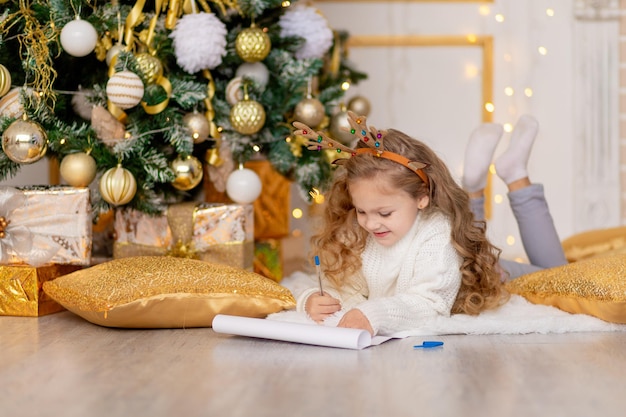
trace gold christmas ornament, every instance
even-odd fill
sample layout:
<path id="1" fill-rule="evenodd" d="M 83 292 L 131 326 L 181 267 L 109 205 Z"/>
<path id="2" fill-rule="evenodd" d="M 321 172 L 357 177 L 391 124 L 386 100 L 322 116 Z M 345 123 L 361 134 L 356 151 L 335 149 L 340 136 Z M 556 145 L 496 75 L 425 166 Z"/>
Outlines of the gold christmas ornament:
<path id="1" fill-rule="evenodd" d="M 160 60 L 154 56 L 148 53 L 141 53 L 135 56 L 140 70 L 144 76 L 144 78 L 148 84 L 152 84 L 156 83 L 159 78 L 163 76 L 163 66 Z"/>
<path id="2" fill-rule="evenodd" d="M 94 180 L 97 170 L 96 161 L 88 153 L 82 152 L 77 152 L 65 156 L 61 162 L 60 167 L 60 176 L 70 185 L 76 187 L 86 187 Z"/>
<path id="3" fill-rule="evenodd" d="M 122 109 L 128 109 L 133 107 L 140 103 L 144 93 L 144 84 L 140 77 L 136 74 L 127 70 L 126 70 L 113 74 L 108 81 L 106 87 L 106 93 L 110 101 L 118 107 Z"/>
<path id="4" fill-rule="evenodd" d="M 324 120 L 325 114 L 325 109 L 322 103 L 317 98 L 308 97 L 298 103 L 295 108 L 294 113 L 295 119 L 313 128 L 317 127 Z"/>
<path id="5" fill-rule="evenodd" d="M 368 116 L 371 110 L 370 103 L 368 99 L 362 96 L 354 96 L 348 103 L 347 109 L 355 113 L 362 116 Z"/>
<path id="6" fill-rule="evenodd" d="M 247 135 L 255 134 L 263 128 L 266 117 L 265 111 L 262 105 L 256 101 L 250 100 L 246 93 L 244 95 L 244 99 L 233 106 L 230 113 L 230 121 L 234 130 L 242 134 Z"/>
<path id="7" fill-rule="evenodd" d="M 203 175 L 203 168 L 201 162 L 196 158 L 192 156 L 188 156 L 184 157 L 180 156 L 172 162 L 171 167 L 175 174 L 175 178 L 172 182 L 173 187 L 179 190 L 185 191 L 193 189 L 201 182 Z"/>
<path id="8" fill-rule="evenodd" d="M 11 87 L 11 77 L 10 73 L 7 68 L 3 65 L 0 64 L 0 97 L 1 97 L 8 93 Z"/>
<path id="9" fill-rule="evenodd" d="M 24 164 L 28 164 L 33 163 L 39 160 L 46 154 L 47 148 L 47 137 L 46 133 L 40 125 L 30 120 L 19 119 L 13 122 L 4 132 L 2 136 L 2 148 L 8 158 L 17 163 Z"/>
<path id="10" fill-rule="evenodd" d="M 338 141 L 347 146 L 351 146 L 351 142 L 355 139 L 354 135 L 350 133 L 351 126 L 350 125 L 348 119 L 347 109 L 343 108 L 332 116 L 330 123 L 330 134 L 332 138 Z"/>
<path id="11" fill-rule="evenodd" d="M 118 164 L 117 166 L 106 171 L 101 177 L 99 185 L 100 196 L 107 202 L 113 205 L 117 206 L 126 204 L 132 200 L 135 195 L 137 188 L 136 181 L 132 173 Z"/>
<path id="12" fill-rule="evenodd" d="M 183 122 L 184 126 L 188 129 L 192 137 L 195 144 L 202 142 L 208 138 L 210 133 L 210 124 L 205 115 L 195 111 L 185 115 L 183 118 Z"/>
<path id="13" fill-rule="evenodd" d="M 240 58 L 247 62 L 256 62 L 261 61 L 266 58 L 270 51 L 271 47 L 271 41 L 267 33 L 262 29 L 257 27 L 253 24 L 250 28 L 243 29 L 237 36 L 235 42 L 236 51 Z"/>

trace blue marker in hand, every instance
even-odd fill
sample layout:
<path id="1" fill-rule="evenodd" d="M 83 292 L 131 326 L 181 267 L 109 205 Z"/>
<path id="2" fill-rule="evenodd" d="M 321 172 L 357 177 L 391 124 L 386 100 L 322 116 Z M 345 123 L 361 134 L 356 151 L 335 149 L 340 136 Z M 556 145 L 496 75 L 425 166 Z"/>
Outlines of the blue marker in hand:
<path id="1" fill-rule="evenodd" d="M 320 295 L 323 295 L 322 279 L 321 274 L 321 270 L 319 256 L 316 255 L 315 258 L 314 258 L 318 276 L 318 279 L 320 291 Z"/>

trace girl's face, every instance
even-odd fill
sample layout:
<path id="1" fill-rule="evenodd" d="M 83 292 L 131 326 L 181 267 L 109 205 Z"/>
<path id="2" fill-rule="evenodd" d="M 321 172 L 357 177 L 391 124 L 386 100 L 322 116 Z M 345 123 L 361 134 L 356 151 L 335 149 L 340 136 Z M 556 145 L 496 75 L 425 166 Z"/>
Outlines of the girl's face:
<path id="1" fill-rule="evenodd" d="M 430 198 L 426 196 L 416 199 L 403 190 L 391 187 L 385 179 L 378 176 L 372 179 L 358 180 L 350 182 L 349 189 L 353 204 L 355 208 L 359 225 L 372 235 L 375 240 L 383 246 L 390 246 L 402 239 L 411 228 L 420 209 L 426 208 Z"/>

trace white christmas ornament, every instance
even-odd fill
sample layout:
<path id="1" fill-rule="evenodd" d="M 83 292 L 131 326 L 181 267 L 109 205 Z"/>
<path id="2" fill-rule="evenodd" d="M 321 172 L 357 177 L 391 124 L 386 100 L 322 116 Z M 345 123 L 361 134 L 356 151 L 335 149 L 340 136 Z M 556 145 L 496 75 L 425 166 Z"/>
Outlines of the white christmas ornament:
<path id="1" fill-rule="evenodd" d="M 226 192 L 230 199 L 239 204 L 248 204 L 254 202 L 260 195 L 262 188 L 262 183 L 255 171 L 245 168 L 241 168 L 232 172 L 228 178 L 226 184 Z"/>
<path id="2" fill-rule="evenodd" d="M 304 39 L 304 43 L 295 54 L 296 58 L 300 59 L 317 58 L 322 58 L 332 45 L 333 41 L 333 33 L 328 24 L 327 20 L 320 14 L 316 8 L 307 6 L 296 6 L 286 11 L 280 18 L 278 23 L 281 28 L 280 36 L 285 37 L 296 36 Z"/>
<path id="3" fill-rule="evenodd" d="M 244 63 L 239 66 L 236 71 L 236 76 L 242 78 L 246 77 L 252 79 L 259 86 L 261 90 L 264 90 L 269 80 L 269 70 L 263 63 L 259 62 L 255 62 L 253 63 Z"/>
<path id="4" fill-rule="evenodd" d="M 106 60 L 107 66 L 111 66 L 110 65 L 113 60 L 119 53 L 125 49 L 125 47 L 122 43 L 118 43 L 114 45 L 107 51 L 106 58 Z"/>
<path id="5" fill-rule="evenodd" d="M 144 85 L 140 77 L 136 74 L 130 71 L 125 70 L 114 74 L 107 83 L 106 89 L 106 93 L 110 101 L 121 109 L 127 109 L 136 106 L 142 99 L 144 92 Z"/>
<path id="6" fill-rule="evenodd" d="M 82 57 L 91 53 L 95 48 L 98 36 L 94 27 L 88 22 L 77 17 L 76 19 L 67 23 L 61 31 L 60 40 L 63 49 L 69 54 L 76 57 Z"/>
<path id="7" fill-rule="evenodd" d="M 202 13 L 185 14 L 178 20 L 176 25 L 170 36 L 173 40 L 174 52 L 179 66 L 188 73 L 192 74 L 205 69 L 213 69 L 221 64 L 224 55 L 226 55 L 226 36 L 227 32 L 225 24 L 212 13 Z"/>
<path id="8" fill-rule="evenodd" d="M 225 93 L 225 97 L 228 103 L 233 106 L 237 103 L 242 100 L 244 96 L 243 85 L 243 81 L 241 77 L 235 77 L 228 83 L 226 89 Z"/>

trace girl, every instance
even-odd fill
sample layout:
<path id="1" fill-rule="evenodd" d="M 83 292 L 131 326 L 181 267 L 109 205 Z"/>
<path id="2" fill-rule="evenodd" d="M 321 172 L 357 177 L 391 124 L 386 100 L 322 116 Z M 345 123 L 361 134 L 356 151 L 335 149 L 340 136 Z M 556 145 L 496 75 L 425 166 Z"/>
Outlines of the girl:
<path id="1" fill-rule="evenodd" d="M 527 170 L 527 164 L 533 144 L 538 132 L 538 123 L 532 116 L 524 115 L 519 120 L 512 134 L 509 147 L 494 163 L 497 175 L 507 184 L 509 202 L 520 231 L 522 242 L 530 264 L 524 264 L 506 260 L 499 261 L 508 278 L 513 278 L 542 269 L 564 265 L 567 261 L 544 195 L 543 185 L 531 183 Z M 503 132 L 502 126 L 498 124 L 482 124 L 471 135 L 466 149 L 464 165 L 463 186 L 469 194 L 471 207 L 476 219 L 484 221 L 484 189 L 486 185 L 488 171 L 494 152 Z"/>
<path id="2" fill-rule="evenodd" d="M 500 306 L 506 299 L 497 265 L 499 251 L 487 240 L 485 221 L 475 221 L 470 208 L 468 195 L 454 180 L 445 164 L 428 146 L 396 130 L 382 132 L 367 127 L 365 118 L 348 112 L 353 133 L 360 139 L 358 149 L 350 149 L 296 121 L 297 134 L 311 139 L 309 149 L 336 149 L 344 158 L 334 161 L 342 166 L 336 173 L 327 198 L 321 231 L 312 238 L 313 249 L 320 259 L 325 278 L 331 286 L 326 285 L 323 294 L 317 289 L 305 290 L 298 298 L 297 310 L 306 312 L 314 321 L 321 322 L 341 310 L 345 311 L 337 326 L 365 329 L 372 334 L 388 334 L 417 328 L 431 317 L 455 313 L 477 314 L 484 310 Z"/>

